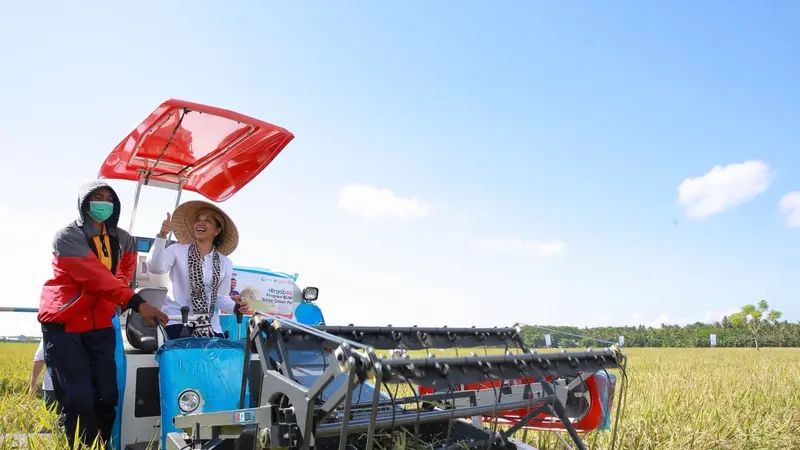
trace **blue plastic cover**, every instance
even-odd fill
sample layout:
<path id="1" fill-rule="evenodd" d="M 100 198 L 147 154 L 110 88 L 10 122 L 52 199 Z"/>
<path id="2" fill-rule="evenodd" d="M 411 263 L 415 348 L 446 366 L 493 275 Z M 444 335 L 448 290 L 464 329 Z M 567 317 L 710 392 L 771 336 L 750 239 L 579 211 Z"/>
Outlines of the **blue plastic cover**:
<path id="1" fill-rule="evenodd" d="M 213 412 L 238 409 L 238 404 L 241 386 L 244 357 L 244 340 L 239 341 L 214 338 L 183 338 L 168 341 L 156 352 L 156 359 L 159 365 L 159 377 L 162 419 L 162 446 L 166 445 L 166 434 L 178 431 L 171 420 L 176 416 L 183 414 L 178 405 L 179 395 L 186 389 L 194 389 L 202 396 L 201 407 L 193 412 Z M 249 388 L 246 393 L 245 404 L 249 403 Z"/>
<path id="2" fill-rule="evenodd" d="M 291 363 L 292 371 L 293 375 L 300 384 L 308 388 L 312 387 L 317 380 L 323 373 L 329 364 L 329 353 L 323 350 L 288 350 L 288 356 Z M 369 403 L 373 400 L 374 390 L 374 385 L 365 381 L 354 391 L 352 396 L 353 402 Z M 343 374 L 333 379 L 329 385 L 323 390 L 322 399 L 325 400 L 334 394 L 347 380 L 347 376 Z M 280 360 L 277 349 L 272 349 L 271 354 L 272 358 L 276 360 Z M 381 400 L 390 400 L 391 398 L 385 391 L 380 392 Z"/>
<path id="3" fill-rule="evenodd" d="M 324 318 L 321 309 L 316 304 L 308 302 L 302 302 L 295 308 L 295 320 L 303 324 L 313 326 L 321 324 L 325 324 Z"/>
<path id="4" fill-rule="evenodd" d="M 237 325 L 235 315 L 231 314 L 219 314 L 220 327 L 221 327 L 223 334 L 228 331 L 228 339 L 237 340 Z M 252 317 L 249 315 L 243 315 L 241 326 L 240 324 L 241 339 L 245 338 L 247 334 L 247 326 L 248 320 Z"/>
<path id="5" fill-rule="evenodd" d="M 119 319 L 119 315 L 115 314 L 112 319 L 112 323 L 116 336 L 115 358 L 116 368 L 116 374 L 118 390 L 119 395 L 117 405 L 115 408 L 116 416 L 112 427 L 111 446 L 114 450 L 121 450 L 121 429 L 122 403 L 124 398 L 126 379 L 127 364 Z"/>
<path id="6" fill-rule="evenodd" d="M 330 353 L 322 349 L 306 350 L 299 350 L 295 349 L 287 351 L 293 374 L 298 383 L 308 388 L 312 387 L 317 380 L 324 372 L 329 364 Z M 372 401 L 374 393 L 374 385 L 368 382 L 363 382 L 353 393 L 352 398 L 355 403 L 361 402 L 366 403 Z M 322 393 L 322 399 L 326 400 L 340 388 L 347 381 L 347 375 L 341 374 L 332 380 Z M 277 348 L 272 348 L 269 355 L 277 362 L 281 359 Z M 381 390 L 380 395 L 381 400 L 389 400 L 392 398 L 385 392 Z M 316 305 L 306 303 L 311 306 L 316 307 Z M 270 323 L 273 318 L 267 318 Z"/>
<path id="7" fill-rule="evenodd" d="M 316 304 L 308 302 L 301 302 L 296 308 L 294 314 L 294 320 L 307 325 L 315 326 L 321 324 L 325 325 L 324 317 L 321 310 Z M 228 339 L 236 340 L 237 336 L 241 336 L 240 339 L 244 339 L 247 334 L 247 324 L 252 315 L 243 315 L 241 324 L 239 327 L 240 334 L 237 335 L 237 325 L 235 315 L 231 314 L 219 314 L 220 327 L 223 333 L 228 332 Z"/>

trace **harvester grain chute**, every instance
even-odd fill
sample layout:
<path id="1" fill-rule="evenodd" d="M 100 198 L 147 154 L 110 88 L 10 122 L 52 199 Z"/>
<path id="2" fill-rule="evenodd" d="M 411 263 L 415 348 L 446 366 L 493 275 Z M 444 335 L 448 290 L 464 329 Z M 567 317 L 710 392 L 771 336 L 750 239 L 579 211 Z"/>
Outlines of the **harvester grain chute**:
<path id="1" fill-rule="evenodd" d="M 533 448 L 511 436 L 521 429 L 565 432 L 577 449 L 586 449 L 580 434 L 609 428 L 617 382 L 610 370 L 624 368 L 626 357 L 617 347 L 574 352 L 536 353 L 525 344 L 521 327 L 470 328 L 327 325 L 317 304 L 319 289 L 297 285 L 297 274 L 236 266 L 240 281 L 250 277 L 251 283 L 279 283 L 291 292 L 291 302 L 244 315 L 219 314 L 228 338 L 168 338 L 162 328 L 148 326 L 137 313 L 126 311 L 120 318 L 120 338 L 125 350 L 118 352 L 118 380 L 122 386 L 114 441 L 116 450 L 166 449 L 377 448 L 399 433 L 438 449 L 456 445 L 486 448 Z M 258 175 L 294 137 L 282 128 L 231 111 L 171 99 L 160 106 L 113 150 L 102 166 L 99 177 L 138 181 L 131 222 L 132 231 L 142 186 L 152 186 L 177 190 L 176 206 L 184 189 L 196 192 L 213 201 L 225 201 Z M 153 238 L 136 237 L 141 259 L 132 285 L 150 304 L 161 305 L 166 297 L 167 279 L 144 270 Z M 194 318 L 187 308 L 177 320 L 190 325 Z M 384 353 L 402 349 L 404 357 L 386 358 Z"/>

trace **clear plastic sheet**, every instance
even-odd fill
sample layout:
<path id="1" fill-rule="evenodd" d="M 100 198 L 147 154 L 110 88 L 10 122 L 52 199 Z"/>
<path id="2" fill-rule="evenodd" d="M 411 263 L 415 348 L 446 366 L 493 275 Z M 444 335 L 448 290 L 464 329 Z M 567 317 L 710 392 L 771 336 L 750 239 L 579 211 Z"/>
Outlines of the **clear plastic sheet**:
<path id="1" fill-rule="evenodd" d="M 613 396 L 610 397 L 611 391 L 616 385 L 616 375 L 604 371 L 597 371 L 594 376 L 597 381 L 597 386 L 599 390 L 598 395 L 601 401 L 600 403 L 601 409 L 601 421 L 598 430 L 609 430 L 611 426 L 611 410 L 613 406 L 610 402 L 613 402 Z"/>
<path id="2" fill-rule="evenodd" d="M 124 398 L 126 379 L 127 362 L 126 359 L 119 316 L 115 314 L 112 319 L 112 325 L 115 331 L 116 337 L 115 358 L 117 373 L 116 373 L 118 388 L 118 401 L 115 409 L 116 413 L 115 420 L 112 429 L 111 439 L 112 443 L 111 448 L 114 450 L 121 450 L 121 435 L 122 403 Z"/>

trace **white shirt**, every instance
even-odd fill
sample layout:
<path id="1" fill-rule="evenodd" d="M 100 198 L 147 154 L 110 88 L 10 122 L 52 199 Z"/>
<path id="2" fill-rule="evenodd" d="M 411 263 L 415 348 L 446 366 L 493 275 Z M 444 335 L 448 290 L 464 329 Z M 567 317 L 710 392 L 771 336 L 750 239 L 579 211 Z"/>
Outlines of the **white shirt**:
<path id="1" fill-rule="evenodd" d="M 147 270 L 153 273 L 160 274 L 169 273 L 170 284 L 169 282 L 167 297 L 161 309 L 164 313 L 170 316 L 180 316 L 180 310 L 182 306 L 190 306 L 190 314 L 195 314 L 191 305 L 188 254 L 189 245 L 175 243 L 166 248 L 166 239 L 156 237 L 147 262 Z M 233 265 L 230 258 L 220 253 L 220 278 L 218 290 L 216 294 L 216 307 L 231 312 L 235 310 L 235 302 L 230 296 Z M 203 270 L 204 286 L 209 306 L 211 301 L 211 296 L 213 268 L 213 253 L 218 252 L 214 249 L 203 258 Z M 217 333 L 222 333 L 218 310 L 212 317 L 212 329 Z M 180 324 L 180 321 L 170 320 L 167 325 Z"/>
<path id="2" fill-rule="evenodd" d="M 50 391 L 54 390 L 52 380 L 46 367 L 43 369 L 44 374 L 43 385 L 43 389 Z M 38 348 L 34 356 L 34 361 L 44 361 L 43 339 L 41 339 Z"/>

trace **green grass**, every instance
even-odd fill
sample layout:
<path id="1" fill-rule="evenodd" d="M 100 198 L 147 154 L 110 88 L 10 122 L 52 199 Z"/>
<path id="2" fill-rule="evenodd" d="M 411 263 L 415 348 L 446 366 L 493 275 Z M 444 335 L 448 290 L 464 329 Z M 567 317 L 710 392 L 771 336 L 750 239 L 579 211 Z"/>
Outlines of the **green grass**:
<path id="1" fill-rule="evenodd" d="M 800 448 L 800 349 L 724 349 L 625 349 L 628 356 L 629 389 L 626 408 L 619 424 L 617 448 L 629 450 L 684 450 L 688 449 L 731 450 L 789 449 Z M 32 440 L 28 448 L 37 449 L 66 448 L 66 438 L 56 433 L 53 441 L 37 440 L 36 432 L 56 426 L 54 414 L 46 409 L 41 398 L 30 398 L 26 393 L 36 344 L 0 344 L 0 436 L 15 433 L 26 433 Z M 563 449 L 552 433 L 528 432 L 528 440 L 531 445 L 543 449 Z M 597 432 L 584 437 L 590 448 L 607 448 L 611 432 Z M 395 448 L 403 447 L 412 436 L 395 437 Z M 0 443 L 0 450 L 15 449 L 7 439 Z"/>

